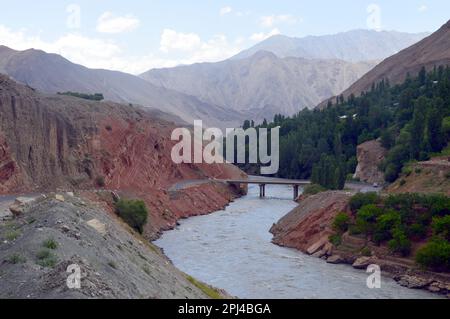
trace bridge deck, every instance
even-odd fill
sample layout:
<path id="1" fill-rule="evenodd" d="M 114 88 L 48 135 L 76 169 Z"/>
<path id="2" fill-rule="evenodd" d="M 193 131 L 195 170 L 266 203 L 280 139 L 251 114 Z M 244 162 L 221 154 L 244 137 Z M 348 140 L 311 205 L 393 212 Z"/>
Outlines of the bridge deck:
<path id="1" fill-rule="evenodd" d="M 295 201 L 298 198 L 299 194 L 299 187 L 303 185 L 308 185 L 312 182 L 305 180 L 294 180 L 288 179 L 276 178 L 257 176 L 253 176 L 249 175 L 247 179 L 225 179 L 219 181 L 225 182 L 229 184 L 258 184 L 260 188 L 260 196 L 261 198 L 265 197 L 265 185 L 286 185 L 293 186 L 293 197 Z"/>
<path id="2" fill-rule="evenodd" d="M 221 180 L 228 183 L 245 184 L 256 184 L 277 185 L 306 185 L 311 184 L 311 182 L 307 180 L 295 180 L 279 178 L 266 177 L 258 176 L 248 176 L 248 179 L 231 179 Z"/>

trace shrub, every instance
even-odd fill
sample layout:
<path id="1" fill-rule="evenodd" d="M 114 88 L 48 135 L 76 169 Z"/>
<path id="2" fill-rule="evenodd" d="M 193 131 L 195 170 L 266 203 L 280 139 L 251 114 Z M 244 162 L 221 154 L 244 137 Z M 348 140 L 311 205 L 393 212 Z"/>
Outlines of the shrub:
<path id="1" fill-rule="evenodd" d="M 57 258 L 50 250 L 46 249 L 41 249 L 37 254 L 37 264 L 43 267 L 47 267 L 52 268 L 56 265 L 57 261 L 58 261 Z"/>
<path id="2" fill-rule="evenodd" d="M 26 263 L 26 258 L 18 254 L 13 254 L 7 259 L 7 263 L 8 262 L 12 264 Z"/>
<path id="3" fill-rule="evenodd" d="M 373 233 L 374 229 L 374 227 L 377 217 L 382 214 L 382 209 L 373 204 L 369 204 L 362 207 L 358 211 L 356 217 L 356 225 L 359 230 L 363 233 L 367 235 Z"/>
<path id="4" fill-rule="evenodd" d="M 341 244 L 342 240 L 342 238 L 340 234 L 332 234 L 334 235 L 330 235 L 329 238 L 330 243 L 331 243 L 335 246 L 339 246 Z"/>
<path id="5" fill-rule="evenodd" d="M 389 210 L 389 211 L 377 217 L 375 229 L 374 240 L 377 244 L 383 241 L 388 240 L 392 238 L 392 233 L 393 229 L 399 225 L 401 221 L 399 213 L 393 210 Z"/>
<path id="6" fill-rule="evenodd" d="M 103 176 L 98 176 L 95 181 L 97 186 L 100 187 L 104 187 L 105 185 L 105 180 Z"/>
<path id="7" fill-rule="evenodd" d="M 412 166 L 404 166 L 402 169 L 402 174 L 406 176 L 410 176 L 411 175 L 413 171 L 411 167 Z"/>
<path id="8" fill-rule="evenodd" d="M 343 233 L 347 231 L 349 226 L 350 218 L 346 213 L 342 212 L 338 214 L 337 215 L 334 220 L 333 225 L 333 229 L 338 232 Z"/>
<path id="9" fill-rule="evenodd" d="M 361 254 L 362 256 L 366 256 L 367 257 L 372 256 L 372 253 L 369 247 L 365 246 L 365 247 L 361 249 Z"/>
<path id="10" fill-rule="evenodd" d="M 421 239 L 427 236 L 427 225 L 422 223 L 414 223 L 407 227 L 407 236 L 410 238 L 416 238 Z"/>
<path id="11" fill-rule="evenodd" d="M 310 184 L 305 187 L 303 193 L 305 195 L 314 195 L 319 193 L 322 192 L 326 191 L 326 187 L 325 189 L 323 186 L 316 184 Z"/>
<path id="12" fill-rule="evenodd" d="M 116 203 L 116 207 L 117 213 L 127 224 L 141 233 L 143 232 L 143 228 L 147 221 L 148 215 L 148 211 L 144 201 L 140 200 L 131 200 L 121 199 Z"/>
<path id="13" fill-rule="evenodd" d="M 446 240 L 450 241 L 450 215 L 447 215 L 443 217 L 433 217 L 432 226 L 433 231 L 434 235 L 439 236 Z"/>
<path id="14" fill-rule="evenodd" d="M 432 216 L 438 216 L 436 215 L 442 216 L 449 215 L 450 213 L 450 197 L 445 195 L 437 194 L 432 194 L 434 195 L 429 195 L 426 199 L 427 202 L 431 212 Z"/>
<path id="15" fill-rule="evenodd" d="M 393 239 L 388 242 L 388 246 L 391 251 L 391 252 L 400 254 L 403 256 L 407 256 L 410 254 L 411 248 L 411 243 L 410 241 L 403 230 L 399 228 L 395 228 L 392 235 Z"/>
<path id="16" fill-rule="evenodd" d="M 15 230 L 11 230 L 7 232 L 5 238 L 9 241 L 13 241 L 17 239 L 21 234 L 19 231 Z"/>
<path id="17" fill-rule="evenodd" d="M 425 267 L 437 271 L 450 271 L 450 243 L 444 239 L 438 238 L 433 239 L 420 249 L 418 251 L 416 255 L 416 262 Z"/>
<path id="18" fill-rule="evenodd" d="M 54 250 L 55 249 L 57 249 L 58 245 L 58 243 L 52 238 L 48 238 L 50 239 L 45 240 L 42 244 L 43 247 Z"/>
<path id="19" fill-rule="evenodd" d="M 350 208 L 354 211 L 355 211 L 366 205 L 372 204 L 376 204 L 379 200 L 379 198 L 378 194 L 373 192 L 368 192 L 370 193 L 359 193 L 353 196 L 350 200 Z"/>
<path id="20" fill-rule="evenodd" d="M 404 186 L 406 184 L 406 180 L 402 179 L 401 179 L 399 184 L 401 185 L 399 186 Z"/>

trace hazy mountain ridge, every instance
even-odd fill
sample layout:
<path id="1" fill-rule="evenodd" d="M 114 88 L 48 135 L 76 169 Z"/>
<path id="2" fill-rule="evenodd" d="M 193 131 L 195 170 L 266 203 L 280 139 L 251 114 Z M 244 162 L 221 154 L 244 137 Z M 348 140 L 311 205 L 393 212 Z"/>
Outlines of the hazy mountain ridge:
<path id="1" fill-rule="evenodd" d="M 419 33 L 415 34 L 392 31 L 354 30 L 331 35 L 317 36 L 309 36 L 301 38 L 290 37 L 281 35 L 275 35 L 236 55 L 231 59 L 237 59 L 248 58 L 257 52 L 262 50 L 271 52 L 282 58 L 285 57 L 297 57 L 321 59 L 338 59 L 352 62 L 374 60 L 382 60 L 419 41 L 430 34 L 428 33 Z"/>
<path id="2" fill-rule="evenodd" d="M 261 51 L 248 58 L 236 60 L 228 60 L 216 63 L 203 63 L 172 68 L 150 70 L 140 76 L 155 85 L 195 96 L 207 103 L 214 103 L 239 112 L 252 112 L 256 116 L 255 120 L 260 120 L 264 117 L 270 118 L 276 113 L 293 114 L 306 107 L 314 106 L 325 97 L 334 95 L 347 87 L 376 65 L 376 62 L 368 62 L 352 63 L 339 60 L 324 60 L 297 58 L 290 57 L 281 59 L 271 52 Z"/>
<path id="3" fill-rule="evenodd" d="M 138 104 L 176 115 L 192 125 L 193 119 L 203 119 L 211 125 L 221 125 L 225 123 L 237 123 L 241 121 L 239 115 L 231 113 L 216 104 L 209 105 L 192 96 L 155 86 L 148 82 L 136 76 L 122 72 L 98 69 L 90 69 L 81 65 L 75 64 L 56 54 L 51 54 L 38 50 L 16 51 L 4 46 L 0 46 L 0 72 L 8 75 L 20 82 L 45 93 L 54 93 L 66 91 L 71 91 L 87 93 L 103 93 L 106 99 L 117 102 Z"/>
<path id="4" fill-rule="evenodd" d="M 413 45 L 386 59 L 357 81 L 342 93 L 345 98 L 353 94 L 357 97 L 363 92 L 371 89 L 372 84 L 376 83 L 388 78 L 391 84 L 398 84 L 403 82 L 409 73 L 413 77 L 418 74 L 420 70 L 424 67 L 429 71 L 435 67 L 450 65 L 450 20 L 438 30 L 431 35 Z M 328 99 L 319 104 L 319 108 L 327 105 Z M 330 99 L 334 102 L 334 98 Z"/>

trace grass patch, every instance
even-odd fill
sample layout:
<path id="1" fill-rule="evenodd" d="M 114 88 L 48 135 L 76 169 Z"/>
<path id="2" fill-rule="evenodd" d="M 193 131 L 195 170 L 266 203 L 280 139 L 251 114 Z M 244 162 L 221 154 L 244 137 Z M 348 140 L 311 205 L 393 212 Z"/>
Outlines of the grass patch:
<path id="1" fill-rule="evenodd" d="M 5 238 L 9 241 L 13 241 L 17 239 L 21 234 L 19 231 L 15 230 L 11 230 L 6 233 Z"/>
<path id="2" fill-rule="evenodd" d="M 200 282 L 191 276 L 187 275 L 186 274 L 186 278 L 188 281 L 199 289 L 209 297 L 212 299 L 223 299 L 223 295 L 216 289 L 209 286 L 201 282 Z"/>
<path id="3" fill-rule="evenodd" d="M 52 268 L 56 265 L 58 261 L 57 256 L 52 253 L 53 252 L 48 249 L 42 249 L 36 254 L 37 260 L 37 264 L 43 267 Z"/>
<path id="4" fill-rule="evenodd" d="M 10 264 L 21 264 L 26 262 L 26 258 L 22 256 L 19 254 L 14 254 L 10 256 L 9 256 L 7 260 Z"/>
<path id="5" fill-rule="evenodd" d="M 52 238 L 50 238 L 46 240 L 42 243 L 42 246 L 49 249 L 54 250 L 58 248 L 58 243 Z"/>

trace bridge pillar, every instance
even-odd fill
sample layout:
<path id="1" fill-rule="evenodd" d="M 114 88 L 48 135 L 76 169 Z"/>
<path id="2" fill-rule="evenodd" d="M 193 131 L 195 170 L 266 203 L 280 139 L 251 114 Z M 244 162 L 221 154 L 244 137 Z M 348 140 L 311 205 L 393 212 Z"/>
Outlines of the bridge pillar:
<path id="1" fill-rule="evenodd" d="M 259 184 L 260 192 L 260 198 L 264 198 L 265 196 L 265 184 Z"/>
<path id="2" fill-rule="evenodd" d="M 299 194 L 299 185 L 293 185 L 293 191 L 294 201 L 298 198 Z"/>

